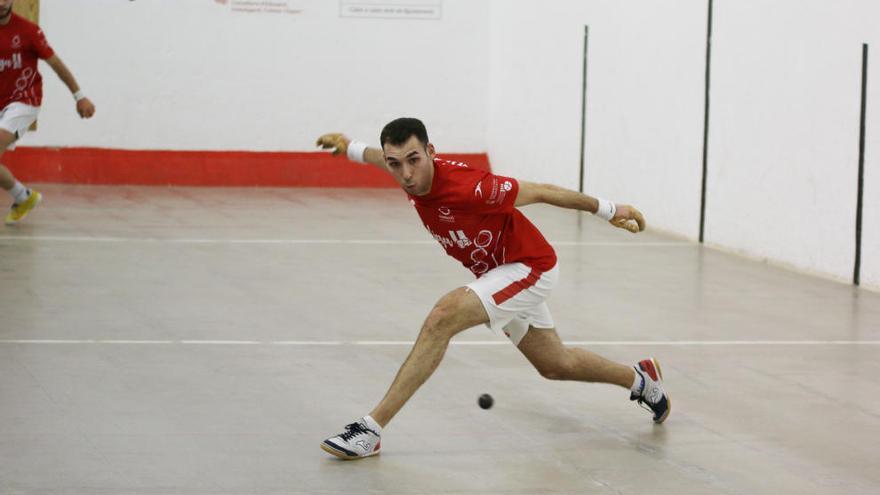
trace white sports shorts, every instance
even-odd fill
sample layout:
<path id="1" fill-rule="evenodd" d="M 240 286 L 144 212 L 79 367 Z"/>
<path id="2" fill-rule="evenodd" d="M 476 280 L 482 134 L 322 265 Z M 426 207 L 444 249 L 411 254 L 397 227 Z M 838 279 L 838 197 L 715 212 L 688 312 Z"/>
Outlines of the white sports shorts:
<path id="1" fill-rule="evenodd" d="M 16 141 L 22 137 L 36 120 L 41 107 L 37 107 L 18 102 L 12 102 L 0 111 L 0 129 L 3 129 L 15 135 Z M 8 147 L 9 151 L 15 148 L 15 141 Z"/>
<path id="2" fill-rule="evenodd" d="M 555 287 L 558 280 L 558 264 L 546 272 L 541 272 L 521 263 L 509 263 L 494 268 L 466 286 L 479 297 L 489 317 L 488 327 L 498 334 L 501 330 L 517 346 L 530 327 L 549 329 L 555 327 L 550 311 L 545 301 Z"/>

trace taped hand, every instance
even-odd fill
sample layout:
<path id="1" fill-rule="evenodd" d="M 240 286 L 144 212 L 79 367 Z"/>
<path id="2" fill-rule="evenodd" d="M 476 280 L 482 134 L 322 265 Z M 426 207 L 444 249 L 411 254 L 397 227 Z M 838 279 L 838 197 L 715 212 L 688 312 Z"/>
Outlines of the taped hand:
<path id="1" fill-rule="evenodd" d="M 348 146 L 351 140 L 347 138 L 344 134 L 338 133 L 328 133 L 319 137 L 316 143 L 319 147 L 325 150 L 332 149 L 332 155 L 336 156 L 339 155 L 345 155 L 347 152 Z"/>
<path id="2" fill-rule="evenodd" d="M 619 228 L 625 229 L 632 233 L 637 233 L 645 230 L 646 224 L 643 215 L 635 208 L 629 205 L 617 205 L 617 209 L 615 215 L 610 221 L 611 224 Z"/>

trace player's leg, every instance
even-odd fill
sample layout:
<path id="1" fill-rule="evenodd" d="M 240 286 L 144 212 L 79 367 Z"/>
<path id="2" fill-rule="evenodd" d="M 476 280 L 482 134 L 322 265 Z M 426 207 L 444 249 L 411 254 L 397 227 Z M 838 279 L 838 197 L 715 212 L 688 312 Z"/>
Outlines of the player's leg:
<path id="1" fill-rule="evenodd" d="M 423 324 L 418 337 L 409 355 L 399 370 L 387 393 L 371 413 L 355 423 L 346 426 L 346 432 L 326 440 L 321 445 L 322 449 L 334 455 L 347 459 L 358 459 L 379 453 L 381 430 L 396 414 L 436 369 L 443 357 L 452 337 L 463 330 L 488 322 L 489 318 L 479 298 L 469 288 L 463 287 L 455 290 L 442 297 L 435 305 Z"/>
<path id="2" fill-rule="evenodd" d="M 630 389 L 637 375 L 632 367 L 614 362 L 583 348 L 564 346 L 555 329 L 529 327 L 528 331 L 519 343 L 517 347 L 543 377 L 553 380 L 574 380 L 578 381 L 613 384 Z"/>
<path id="3" fill-rule="evenodd" d="M 15 187 L 17 181 L 11 172 L 8 168 L 1 164 L 0 165 L 0 188 L 1 188 L 11 194 L 11 190 Z M 0 150 L 0 155 L 1 157 L 4 151 Z M 0 134 L 2 134 L 1 130 Z M 1 135 L 0 139 L 2 139 Z"/>
<path id="4" fill-rule="evenodd" d="M 409 355 L 401 367 L 391 386 L 383 399 L 370 414 L 383 428 L 423 383 L 429 378 L 441 361 L 452 337 L 463 330 L 488 322 L 488 317 L 478 297 L 469 288 L 461 287 L 445 295 L 437 302 L 425 321 Z"/>
<path id="5" fill-rule="evenodd" d="M 583 348 L 564 346 L 554 328 L 538 328 L 530 325 L 524 336 L 516 343 L 518 348 L 543 377 L 554 380 L 570 380 L 614 384 L 631 390 L 630 399 L 645 405 L 651 410 L 655 423 L 662 423 L 668 416 L 671 406 L 671 402 L 662 385 L 662 374 L 658 363 L 652 358 L 646 359 L 631 367 L 607 359 Z M 537 308 L 535 313 L 540 314 L 544 308 Z"/>
<path id="6" fill-rule="evenodd" d="M 17 181 L 9 169 L 0 164 L 0 187 L 8 192 L 13 188 Z M 4 129 L 0 129 L 0 158 L 4 154 L 7 149 L 16 139 L 14 134 Z"/>
<path id="7" fill-rule="evenodd" d="M 28 129 L 35 120 L 39 112 L 39 108 L 19 103 L 12 103 L 0 112 L 0 157 L 9 149 L 13 149 L 15 141 L 26 133 Z M 8 168 L 0 163 L 0 186 L 12 196 L 13 205 L 5 218 L 5 224 L 14 224 L 23 219 L 41 201 L 41 194 L 26 187 L 16 179 Z"/>

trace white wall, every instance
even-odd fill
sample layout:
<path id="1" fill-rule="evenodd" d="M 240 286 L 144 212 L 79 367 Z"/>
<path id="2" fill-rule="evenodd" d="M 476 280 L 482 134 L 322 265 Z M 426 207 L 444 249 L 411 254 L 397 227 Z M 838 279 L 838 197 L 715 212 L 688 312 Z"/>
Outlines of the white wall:
<path id="1" fill-rule="evenodd" d="M 652 226 L 693 238 L 698 235 L 702 157 L 704 56 L 707 0 L 552 0 L 443 0 L 440 21 L 340 18 L 337 0 L 291 0 L 304 9 L 301 15 L 236 14 L 213 0 L 146 1 L 96 0 L 42 0 L 42 24 L 57 52 L 67 61 L 99 108 L 96 119 L 82 123 L 75 115 L 68 91 L 44 65 L 46 95 L 39 131 L 25 138 L 24 145 L 89 146 L 132 149 L 311 150 L 317 133 L 338 129 L 374 142 L 383 123 L 402 114 L 423 117 L 440 151 L 478 152 L 487 150 L 497 172 L 577 188 L 580 144 L 583 25 L 590 25 L 587 133 L 587 192 L 639 205 Z M 864 0 L 715 0 L 706 242 L 849 281 L 853 266 L 861 43 L 872 46 L 863 230 L 862 283 L 880 289 L 880 29 L 880 1 Z"/>
<path id="2" fill-rule="evenodd" d="M 585 190 L 589 193 L 639 205 L 652 226 L 697 238 L 699 225 L 700 187 L 702 164 L 703 94 L 705 59 L 706 2 L 702 0 L 652 1 L 494 1 L 490 12 L 490 94 L 488 147 L 493 166 L 502 173 L 577 188 L 579 171 L 583 40 L 584 25 L 590 26 Z"/>
<path id="3" fill-rule="evenodd" d="M 874 19 L 871 29 L 863 25 L 861 31 L 868 34 L 864 37 L 869 43 L 869 59 L 867 109 L 868 120 L 866 130 L 866 146 L 863 207 L 861 280 L 862 286 L 880 289 L 880 32 L 875 28 L 880 20 L 880 5 L 873 4 L 866 10 L 870 10 L 864 19 Z"/>
<path id="4" fill-rule="evenodd" d="M 715 0 L 706 228 L 707 243 L 842 280 L 851 280 L 854 260 L 861 43 L 874 43 L 869 115 L 863 230 L 862 284 L 880 288 L 880 108 L 880 3 L 869 0 Z M 584 24 L 590 25 L 587 127 L 587 192 L 637 204 L 653 226 L 696 239 L 699 225 L 707 0 L 664 2 L 556 1 L 552 2 L 495 0 L 491 3 L 488 148 L 494 167 L 503 173 L 575 187 L 578 179 L 582 38 Z"/>
<path id="5" fill-rule="evenodd" d="M 99 108 L 94 121 L 79 123 L 68 91 L 45 64 L 41 65 L 46 90 L 39 132 L 27 137 L 23 144 L 43 146 L 90 146 L 127 149 L 314 150 L 314 139 L 322 132 L 339 129 L 375 143 L 385 122 L 402 115 L 422 117 L 439 148 L 459 152 L 485 151 L 488 35 L 488 5 L 486 0 L 444 0 L 441 21 L 340 18 L 338 0 L 291 0 L 304 11 L 301 15 L 236 13 L 213 0 L 137 1 L 107 0 L 42 0 L 41 23 L 57 53 L 66 61 Z"/>
<path id="6" fill-rule="evenodd" d="M 869 1 L 785 0 L 718 0 L 716 4 L 712 72 L 712 90 L 706 232 L 706 242 L 845 280 L 851 279 L 854 261 L 861 47 L 869 32 L 867 18 L 878 22 L 878 8 Z M 876 196 L 866 218 L 864 246 L 872 253 L 862 260 L 875 281 L 878 243 Z M 880 123 L 880 114 L 874 112 L 872 120 Z"/>

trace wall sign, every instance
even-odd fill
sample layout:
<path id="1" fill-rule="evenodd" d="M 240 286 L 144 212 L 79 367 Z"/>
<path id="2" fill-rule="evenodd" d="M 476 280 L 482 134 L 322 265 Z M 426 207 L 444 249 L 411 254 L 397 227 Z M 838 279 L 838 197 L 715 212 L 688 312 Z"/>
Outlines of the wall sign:
<path id="1" fill-rule="evenodd" d="M 375 1 L 363 0 L 340 0 L 340 17 L 400 19 L 440 20 L 442 13 L 442 0 L 379 0 Z"/>

